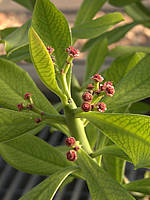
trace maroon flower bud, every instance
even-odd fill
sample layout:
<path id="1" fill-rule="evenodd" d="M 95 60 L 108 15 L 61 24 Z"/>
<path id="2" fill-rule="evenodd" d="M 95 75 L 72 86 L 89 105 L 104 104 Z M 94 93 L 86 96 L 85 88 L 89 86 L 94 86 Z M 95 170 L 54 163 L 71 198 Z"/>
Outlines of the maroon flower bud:
<path id="1" fill-rule="evenodd" d="M 43 112 L 41 112 L 42 117 L 45 113 Z"/>
<path id="2" fill-rule="evenodd" d="M 107 111 L 106 104 L 102 102 L 100 102 L 98 103 L 97 103 L 96 107 L 97 105 L 97 110 L 100 112 L 105 112 L 106 109 Z"/>
<path id="3" fill-rule="evenodd" d="M 71 150 L 67 152 L 66 155 L 67 159 L 70 161 L 75 161 L 77 158 L 77 153 L 73 150 Z"/>
<path id="4" fill-rule="evenodd" d="M 94 86 L 91 84 L 89 84 L 86 89 L 91 90 L 93 90 Z"/>
<path id="5" fill-rule="evenodd" d="M 76 151 L 77 151 L 81 148 L 79 146 L 75 146 L 73 149 Z"/>
<path id="6" fill-rule="evenodd" d="M 74 146 L 76 141 L 74 137 L 70 137 L 66 138 L 65 142 L 66 146 L 70 147 Z"/>
<path id="7" fill-rule="evenodd" d="M 105 89 L 104 90 L 107 96 L 113 97 L 112 96 L 114 95 L 115 91 L 114 87 L 111 85 L 107 85 Z"/>
<path id="8" fill-rule="evenodd" d="M 66 51 L 70 57 L 74 58 L 79 56 L 79 50 L 74 48 L 75 47 L 70 46 L 69 48 L 66 48 Z"/>
<path id="9" fill-rule="evenodd" d="M 42 120 L 40 118 L 36 118 L 35 121 L 35 123 L 40 123 Z"/>
<path id="10" fill-rule="evenodd" d="M 90 93 L 88 92 L 84 92 L 86 93 L 83 93 L 82 98 L 84 101 L 88 101 L 88 102 L 92 101 L 93 97 L 94 96 Z"/>
<path id="11" fill-rule="evenodd" d="M 54 48 L 53 48 L 49 46 L 48 45 L 47 49 L 50 55 L 54 52 Z"/>
<path id="12" fill-rule="evenodd" d="M 29 99 L 32 94 L 33 93 L 26 93 L 24 96 L 25 101 L 26 100 Z"/>
<path id="13" fill-rule="evenodd" d="M 84 102 L 81 106 L 82 110 L 85 112 L 87 112 L 91 110 L 91 104 L 88 102 Z"/>
<path id="14" fill-rule="evenodd" d="M 23 103 L 19 103 L 21 104 L 17 104 L 17 107 L 18 111 L 19 111 L 23 110 L 24 106 L 23 107 Z"/>
<path id="15" fill-rule="evenodd" d="M 104 78 L 99 74 L 98 73 L 94 75 L 94 77 L 93 75 L 91 79 L 96 81 L 97 82 L 103 82 Z"/>
<path id="16" fill-rule="evenodd" d="M 101 93 L 101 89 L 99 89 L 93 92 L 98 95 Z"/>
<path id="17" fill-rule="evenodd" d="M 30 105 L 27 105 L 27 109 L 32 110 L 33 109 L 33 105 L 32 104 L 28 104 Z"/>

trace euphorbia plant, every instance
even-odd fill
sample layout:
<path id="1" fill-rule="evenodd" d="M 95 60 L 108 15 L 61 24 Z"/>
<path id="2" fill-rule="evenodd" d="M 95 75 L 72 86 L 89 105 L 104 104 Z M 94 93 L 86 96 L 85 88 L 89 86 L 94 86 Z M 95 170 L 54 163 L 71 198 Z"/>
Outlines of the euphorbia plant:
<path id="1" fill-rule="evenodd" d="M 130 114 L 136 111 L 138 106 L 142 104 L 145 108 L 144 104 L 136 102 L 150 96 L 150 75 L 149 70 L 150 56 L 143 53 L 136 53 L 126 54 L 114 60 L 111 66 L 101 74 L 98 73 L 99 67 L 99 62 L 102 64 L 107 53 L 107 38 L 105 32 L 113 25 L 123 20 L 122 16 L 118 13 L 108 14 L 102 17 L 92 20 L 93 17 L 97 10 L 92 11 L 84 17 L 82 11 L 88 8 L 90 1 L 84 1 L 82 8 L 79 13 L 74 27 L 70 30 L 68 23 L 62 13 L 48 0 L 37 0 L 33 13 L 32 22 L 29 21 L 20 29 L 27 33 L 29 28 L 29 45 L 32 61 L 40 78 L 46 86 L 57 95 L 60 99 L 65 114 L 61 115 L 42 94 L 26 72 L 14 63 L 4 58 L 0 58 L 0 85 L 1 89 L 0 106 L 1 125 L 0 130 L 0 153 L 7 162 L 19 170 L 33 174 L 49 175 L 49 177 L 20 199 L 25 200 L 33 200 L 37 199 L 48 200 L 53 198 L 59 187 L 69 175 L 73 178 L 79 178 L 86 181 L 89 189 L 92 200 L 126 200 L 135 199 L 134 195 L 130 194 L 129 191 L 139 192 L 145 195 L 150 194 L 149 178 L 126 184 L 124 180 L 124 165 L 126 161 L 132 162 L 136 168 L 143 167 L 150 167 L 150 128 L 149 130 L 150 118 L 144 115 Z M 79 56 L 79 51 L 72 46 L 80 38 L 94 38 L 103 34 L 103 38 L 93 45 L 89 52 L 85 77 L 82 86 L 79 86 L 76 79 L 72 74 L 72 63 L 75 58 Z M 63 132 L 67 136 L 64 147 L 54 147 L 35 136 L 45 125 L 49 125 Z M 21 52 L 28 48 L 28 44 L 20 40 L 17 44 L 15 41 L 13 46 L 6 42 L 6 49 L 9 55 L 19 43 Z M 99 9 L 105 1 L 101 2 L 92 1 Z M 11 36 L 8 35 L 7 42 Z M 27 56 L 28 62 L 31 58 Z"/>

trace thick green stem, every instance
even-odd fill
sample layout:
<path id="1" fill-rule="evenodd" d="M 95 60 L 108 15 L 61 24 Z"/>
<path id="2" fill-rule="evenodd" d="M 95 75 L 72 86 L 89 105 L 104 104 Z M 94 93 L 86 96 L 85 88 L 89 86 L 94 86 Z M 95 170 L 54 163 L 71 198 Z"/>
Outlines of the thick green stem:
<path id="1" fill-rule="evenodd" d="M 85 132 L 83 124 L 81 120 L 74 117 L 74 109 L 76 109 L 77 108 L 75 104 L 71 98 L 71 102 L 67 105 L 64 108 L 66 118 L 66 122 L 70 131 L 71 135 L 74 137 L 75 137 L 76 140 L 80 141 L 81 145 L 82 145 L 85 151 L 87 151 L 87 153 L 91 153 L 92 151 L 92 150 L 90 146 L 87 138 Z"/>

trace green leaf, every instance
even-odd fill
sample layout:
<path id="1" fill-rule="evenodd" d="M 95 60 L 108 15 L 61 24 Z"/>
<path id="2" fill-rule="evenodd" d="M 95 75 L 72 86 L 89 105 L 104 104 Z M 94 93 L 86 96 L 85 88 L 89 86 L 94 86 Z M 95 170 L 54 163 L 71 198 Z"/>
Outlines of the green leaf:
<path id="1" fill-rule="evenodd" d="M 111 57 L 116 57 L 121 56 L 125 54 L 129 54 L 139 52 L 143 52 L 148 54 L 150 53 L 150 49 L 149 47 L 141 46 L 118 46 L 114 48 L 109 52 L 108 56 L 109 55 Z"/>
<path id="2" fill-rule="evenodd" d="M 95 15 L 101 8 L 106 1 L 107 0 L 100 0 L 102 1 L 96 0 L 84 0 L 81 6 L 79 11 L 78 12 L 75 22 L 75 25 L 84 23 L 84 22 L 88 21 L 94 17 Z"/>
<path id="3" fill-rule="evenodd" d="M 0 35 L 2 40 L 6 39 L 4 38 L 6 37 L 13 32 L 17 30 L 18 27 L 8 27 L 10 28 L 6 28 L 2 30 L 0 30 Z"/>
<path id="4" fill-rule="evenodd" d="M 44 122 L 37 124 L 35 123 L 35 119 L 40 117 L 41 116 L 37 114 L 32 112 L 18 112 L 6 109 L 0 108 L 0 142 L 6 142 L 19 136 L 26 134 L 26 132 L 30 132 L 31 134 L 35 134 L 39 132 L 45 126 Z"/>
<path id="5" fill-rule="evenodd" d="M 18 200 L 28 200 L 26 199 L 35 200 L 52 200 L 54 196 L 58 189 L 66 178 L 72 173 L 77 170 L 77 167 L 69 167 L 71 168 L 66 168 L 62 170 L 60 170 L 51 175 L 50 177 L 45 180 L 37 186 L 32 189 L 32 190 L 27 193 L 22 197 Z"/>
<path id="6" fill-rule="evenodd" d="M 0 103 L 1 107 L 8 108 L 8 109 L 17 110 L 17 104 L 24 102 L 24 94 L 27 93 L 33 93 L 32 97 L 34 104 L 37 108 L 41 109 L 41 107 L 44 112 L 48 112 L 54 114 L 58 114 L 57 112 L 47 99 L 44 96 L 36 86 L 32 79 L 30 77 L 27 72 L 26 72 L 21 68 L 12 62 L 4 59 L 0 59 L 0 75 L 1 73 L 0 80 Z"/>
<path id="7" fill-rule="evenodd" d="M 142 114 L 150 111 L 150 105 L 146 103 L 142 102 L 138 102 L 133 104 L 129 107 L 129 112 L 136 114 Z"/>
<path id="8" fill-rule="evenodd" d="M 147 195 L 150 195 L 150 178 L 144 178 L 146 179 L 138 180 L 134 181 L 127 184 L 125 184 L 123 185 L 126 190 L 134 192 L 138 192 L 143 193 Z"/>
<path id="9" fill-rule="evenodd" d="M 114 145 L 107 145 L 109 146 L 105 146 L 100 149 L 96 151 L 91 154 L 91 157 L 94 158 L 100 155 L 105 155 L 117 157 L 124 160 L 131 162 L 131 160 L 125 152 L 121 150 L 118 146 Z"/>
<path id="10" fill-rule="evenodd" d="M 91 112 L 87 113 L 81 113 L 76 115 L 81 118 L 85 118 L 95 125 L 96 126 L 108 137 L 122 149 L 129 157 L 132 161 L 136 167 L 150 167 L 150 141 L 149 137 L 150 131 L 149 127 L 150 123 L 150 117 L 146 116 L 139 115 L 121 114 L 104 114 L 96 112 Z"/>
<path id="11" fill-rule="evenodd" d="M 127 14 L 131 17 L 136 21 L 142 22 L 145 21 L 145 23 L 150 20 L 150 13 L 149 9 L 144 6 L 141 2 L 138 2 L 127 6 L 124 8 Z M 149 22 L 148 24 L 150 24 Z"/>
<path id="12" fill-rule="evenodd" d="M 8 55 L 9 55 L 20 48 L 25 46 L 28 45 L 28 32 L 31 25 L 31 20 L 28 20 L 24 25 L 14 31 L 6 37 L 5 36 L 5 41 L 6 51 Z"/>
<path id="13" fill-rule="evenodd" d="M 99 166 L 96 163 L 96 162 L 91 159 L 85 152 L 81 151 L 78 154 L 78 163 L 87 182 L 90 193 L 92 200 L 104 200 L 108 199 L 115 200 L 123 200 L 127 199 L 130 200 L 134 200 L 134 198 L 118 183 L 105 171 Z"/>
<path id="14" fill-rule="evenodd" d="M 54 52 L 59 69 L 61 69 L 66 62 L 67 56 L 67 52 L 66 54 L 65 49 L 69 47 L 71 44 L 71 35 L 68 23 L 63 14 L 48 0 L 37 0 L 33 14 L 32 21 L 32 25 L 35 30 L 46 46 L 50 46 L 54 48 L 55 50 Z"/>
<path id="15" fill-rule="evenodd" d="M 114 0 L 109 0 L 109 3 L 113 5 L 114 6 L 120 7 L 125 6 L 129 4 L 131 4 L 141 1 L 139 0 L 116 0 L 118 1 Z"/>
<path id="16" fill-rule="evenodd" d="M 53 62 L 47 50 L 42 41 L 32 27 L 31 28 L 29 32 L 30 46 L 30 50 L 32 57 L 33 62 L 37 72 L 44 84 L 51 90 L 59 96 L 63 95 L 57 83 L 55 75 L 55 71 L 54 67 Z"/>
<path id="17" fill-rule="evenodd" d="M 92 75 L 98 72 L 100 68 L 104 61 L 108 51 L 107 44 L 107 39 L 106 39 L 99 41 L 93 45 L 88 54 L 87 61 L 86 71 L 85 74 L 85 79 L 83 80 L 88 81 Z"/>
<path id="18" fill-rule="evenodd" d="M 72 28 L 72 33 L 74 38 L 79 38 L 83 39 L 87 38 L 93 38 L 98 36 L 102 34 L 107 31 L 107 29 L 111 28 L 114 25 L 124 20 L 121 14 L 119 13 L 111 13 L 113 14 L 108 14 L 94 20 L 91 20 L 80 25 L 76 25 L 76 26 Z"/>
<path id="19" fill-rule="evenodd" d="M 27 8 L 32 11 L 34 7 L 34 5 L 36 1 L 37 0 L 26 0 L 24 1 L 20 0 L 12 0 Z"/>
<path id="20" fill-rule="evenodd" d="M 7 162 L 14 167 L 19 170 L 29 173 L 34 174 L 49 175 L 57 171 L 58 170 L 68 166 L 73 165 L 74 164 L 68 161 L 67 161 L 66 157 L 60 152 L 55 148 L 37 137 L 29 134 L 26 131 L 26 134 L 22 136 L 4 143 L 0 143 L 0 153 L 1 155 L 5 160 Z"/>
<path id="21" fill-rule="evenodd" d="M 119 57 L 114 60 L 111 65 L 107 70 L 105 70 L 103 75 L 106 80 L 110 80 L 113 81 L 114 85 L 115 85 L 124 77 L 128 74 L 130 70 L 132 70 L 136 65 L 145 55 L 144 53 L 135 53 L 131 54 L 126 54 Z"/>
<path id="22" fill-rule="evenodd" d="M 110 98 L 106 97 L 104 100 L 104 102 L 108 105 L 108 109 L 113 109 L 121 107 L 130 104 L 128 103 L 133 103 L 148 97 L 150 96 L 149 83 L 150 85 L 150 73 L 149 69 L 150 61 L 150 56 L 148 55 L 147 55 L 131 70 L 129 72 L 116 86 L 115 89 L 116 90 L 114 96 Z"/>
<path id="23" fill-rule="evenodd" d="M 122 26 L 120 26 L 110 31 L 107 31 L 107 32 L 103 34 L 98 37 L 91 39 L 88 40 L 84 45 L 81 50 L 83 52 L 90 48 L 91 46 L 104 39 L 105 38 L 107 38 L 108 42 L 109 45 L 118 41 L 125 36 L 125 34 L 135 26 L 138 24 L 135 22 L 127 24 L 126 24 Z"/>

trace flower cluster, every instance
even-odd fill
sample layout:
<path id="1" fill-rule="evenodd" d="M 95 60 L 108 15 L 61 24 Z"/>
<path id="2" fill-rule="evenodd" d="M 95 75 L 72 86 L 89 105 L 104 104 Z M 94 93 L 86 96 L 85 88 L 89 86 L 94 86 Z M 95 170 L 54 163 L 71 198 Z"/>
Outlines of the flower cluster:
<path id="1" fill-rule="evenodd" d="M 35 109 L 33 101 L 31 95 L 32 97 L 32 93 L 28 93 L 24 94 L 24 100 L 23 104 L 22 102 L 18 104 L 17 103 L 17 108 L 18 112 L 23 111 L 24 109 L 27 110 L 25 109 L 30 110 L 35 110 L 33 111 L 37 110 Z M 44 112 L 42 112 L 40 113 L 41 117 L 39 118 L 37 118 L 33 121 L 36 121 L 34 122 L 38 124 L 39 123 L 42 121 L 42 117 L 44 114 Z"/>
<path id="2" fill-rule="evenodd" d="M 97 100 L 99 100 L 105 95 L 112 97 L 114 95 L 115 91 L 114 87 L 112 83 L 113 82 L 107 81 L 109 82 L 104 82 L 104 84 L 101 83 L 105 80 L 104 79 L 101 75 L 97 73 L 91 78 L 93 80 L 94 84 L 89 84 L 86 89 L 88 89 L 83 93 L 82 98 L 84 102 L 82 103 L 81 107 L 84 112 L 93 111 L 105 112 L 107 109 L 106 104 L 102 102 L 98 102 L 97 104 Z"/>
<path id="3" fill-rule="evenodd" d="M 67 139 L 66 137 L 65 144 L 65 145 L 72 148 L 72 150 L 69 150 L 66 154 L 66 156 L 67 160 L 71 161 L 75 161 L 77 158 L 77 152 L 80 148 L 79 142 L 76 141 L 74 137 L 68 137 Z"/>
<path id="4" fill-rule="evenodd" d="M 74 48 L 75 47 L 70 46 L 69 48 L 66 48 L 66 51 L 70 57 L 74 58 L 79 56 L 79 50 Z"/>

